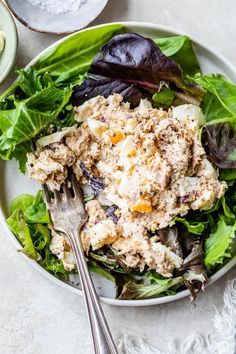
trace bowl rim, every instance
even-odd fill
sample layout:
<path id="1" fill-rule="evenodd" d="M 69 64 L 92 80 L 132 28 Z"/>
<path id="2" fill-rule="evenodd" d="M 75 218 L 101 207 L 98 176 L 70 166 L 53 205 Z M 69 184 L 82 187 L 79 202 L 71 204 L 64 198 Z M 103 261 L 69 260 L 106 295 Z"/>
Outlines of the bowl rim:
<path id="1" fill-rule="evenodd" d="M 73 30 L 65 31 L 47 31 L 42 29 L 36 28 L 28 23 L 28 22 L 18 15 L 14 9 L 13 9 L 11 3 L 10 5 L 9 0 L 5 0 L 6 6 L 12 13 L 19 22 L 29 29 L 38 33 L 52 34 L 55 35 L 68 35 L 73 34 L 81 30 L 87 26 L 98 17 L 105 8 L 106 7 L 109 0 L 102 0 L 105 2 L 104 5 L 101 10 L 100 10 L 92 16 L 90 20 L 86 21 L 86 23 L 83 27 L 79 27 Z"/>
<path id="2" fill-rule="evenodd" d="M 111 22 L 99 25 L 92 26 L 81 30 L 64 37 L 55 42 L 35 56 L 25 67 L 25 69 L 29 68 L 32 65 L 44 54 L 78 32 L 83 32 L 92 29 L 103 27 L 108 25 L 119 24 L 128 27 L 130 26 L 153 30 L 165 31 L 173 34 L 174 35 L 187 35 L 183 32 L 172 27 L 147 22 L 131 21 L 118 21 L 116 22 Z M 124 300 L 100 296 L 100 300 L 104 303 L 116 306 L 131 306 L 133 307 L 157 305 L 172 302 L 190 295 L 190 291 L 186 289 L 172 295 L 140 300 Z M 79 289 L 57 278 L 43 268 L 35 261 L 26 256 L 25 254 L 21 253 L 26 260 L 46 278 L 50 281 L 60 286 L 65 289 L 67 289 L 82 296 L 82 290 Z M 193 42 L 203 49 L 209 51 L 232 71 L 236 76 L 236 68 L 225 57 L 210 46 L 205 44 L 201 41 L 197 40 L 194 36 L 189 36 Z M 231 259 L 221 268 L 209 278 L 208 286 L 220 278 L 236 264 L 236 255 Z M 9 235 L 11 240 L 15 245 L 15 247 L 19 249 L 20 243 L 8 227 L 2 208 L 0 208 L 0 221 L 7 235 Z"/>
<path id="3" fill-rule="evenodd" d="M 8 17 L 8 21 L 12 28 L 15 44 L 12 50 L 13 54 L 10 61 L 9 59 L 9 61 L 8 65 L 4 72 L 0 77 L 0 85 L 2 84 L 7 77 L 8 75 L 11 71 L 16 61 L 18 50 L 18 34 L 16 24 L 12 15 L 9 8 L 1 1 L 0 2 L 0 8 L 2 5 L 3 12 L 4 10 L 4 15 Z"/>

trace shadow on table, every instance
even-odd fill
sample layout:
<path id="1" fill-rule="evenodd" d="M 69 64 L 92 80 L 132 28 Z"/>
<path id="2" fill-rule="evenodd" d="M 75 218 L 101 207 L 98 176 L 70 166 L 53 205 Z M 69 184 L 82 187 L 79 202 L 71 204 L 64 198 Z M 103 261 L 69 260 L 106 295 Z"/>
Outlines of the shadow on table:
<path id="1" fill-rule="evenodd" d="M 102 12 L 89 26 L 91 26 L 95 25 L 109 22 L 124 21 L 126 20 L 126 14 L 128 9 L 129 3 L 127 0 L 109 0 L 105 8 Z"/>

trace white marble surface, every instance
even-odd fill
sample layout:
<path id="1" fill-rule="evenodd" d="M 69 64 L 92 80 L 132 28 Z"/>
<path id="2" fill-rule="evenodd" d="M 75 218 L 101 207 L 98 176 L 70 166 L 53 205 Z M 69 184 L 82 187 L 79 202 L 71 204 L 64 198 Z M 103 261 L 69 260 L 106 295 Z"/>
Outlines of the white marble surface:
<path id="1" fill-rule="evenodd" d="M 49 354 L 53 353 L 62 354 L 92 354 L 92 346 L 83 299 L 51 283 L 30 267 L 16 250 L 0 226 L 0 354 Z M 236 41 L 235 0 L 177 0 L 110 0 L 106 8 L 94 24 L 120 20 L 130 20 L 147 21 L 172 26 L 196 37 L 215 48 L 222 53 L 236 65 L 235 46 Z M 212 318 L 215 305 L 219 310 L 222 306 L 222 295 L 226 282 L 235 276 L 235 267 L 225 277 L 214 284 L 198 297 L 196 309 L 187 299 L 166 305 L 146 308 L 123 308 L 103 306 L 115 338 L 121 337 L 124 332 L 134 333 L 145 338 L 150 343 L 164 349 L 167 348 L 169 338 L 175 338 L 181 341 L 195 332 L 206 334 L 212 329 Z M 17 23 L 20 43 L 19 49 L 18 66 L 24 65 L 39 52 L 59 38 L 56 36 L 34 33 Z"/>

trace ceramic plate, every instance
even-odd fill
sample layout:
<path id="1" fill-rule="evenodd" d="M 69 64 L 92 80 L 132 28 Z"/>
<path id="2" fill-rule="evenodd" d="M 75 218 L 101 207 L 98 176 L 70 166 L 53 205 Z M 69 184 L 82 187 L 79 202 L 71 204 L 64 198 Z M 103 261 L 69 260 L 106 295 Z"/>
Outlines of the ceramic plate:
<path id="1" fill-rule="evenodd" d="M 4 80 L 11 70 L 15 62 L 17 51 L 18 42 L 17 33 L 16 27 L 13 19 L 8 9 L 4 6 L 2 2 L 0 0 L 0 31 L 4 31 L 5 41 L 5 45 L 4 50 L 0 56 L 0 84 L 1 84 L 3 80 Z"/>
<path id="2" fill-rule="evenodd" d="M 2 209 L 0 211 L 0 220 L 5 230 L 6 237 L 12 238 L 16 248 L 20 249 L 21 247 L 15 237 L 10 231 L 7 226 L 5 219 L 8 215 L 8 209 L 11 199 L 20 193 L 29 193 L 33 194 L 39 189 L 39 185 L 35 182 L 20 174 L 15 161 L 6 162 L 0 161 L 0 182 L 1 186 L 0 193 L 0 204 Z M 94 276 L 96 286 L 102 301 L 109 304 L 123 306 L 144 306 L 157 304 L 161 304 L 177 300 L 189 295 L 189 290 L 184 290 L 175 295 L 143 300 L 119 300 L 114 298 L 115 292 L 113 283 L 100 277 Z M 213 50 L 205 46 L 196 40 L 192 38 L 194 47 L 198 56 L 202 69 L 204 73 L 212 73 L 217 72 L 228 76 L 231 80 L 236 82 L 236 69 L 224 58 Z M 183 34 L 173 29 L 153 24 L 133 22 L 122 22 L 127 29 L 148 37 L 164 37 Z M 59 285 L 71 291 L 81 294 L 81 290 L 75 287 L 71 284 L 65 283 L 59 280 L 47 272 L 39 265 L 22 254 L 27 260 L 32 267 L 34 267 L 43 274 L 50 280 Z M 223 276 L 226 272 L 236 264 L 236 257 L 234 257 L 209 279 L 211 283 Z M 36 57 L 29 65 L 34 63 L 43 54 L 49 49 L 64 41 L 64 38 L 51 46 Z"/>
<path id="3" fill-rule="evenodd" d="M 52 8 L 50 11 L 46 11 L 43 7 L 44 6 L 34 5 L 28 0 L 6 0 L 7 5 L 15 16 L 21 22 L 27 27 L 35 31 L 42 32 L 58 34 L 66 34 L 74 32 L 80 29 L 85 27 L 97 17 L 101 12 L 107 4 L 108 0 L 80 0 L 81 6 L 75 11 L 71 11 L 60 13 L 59 9 L 56 10 Z"/>

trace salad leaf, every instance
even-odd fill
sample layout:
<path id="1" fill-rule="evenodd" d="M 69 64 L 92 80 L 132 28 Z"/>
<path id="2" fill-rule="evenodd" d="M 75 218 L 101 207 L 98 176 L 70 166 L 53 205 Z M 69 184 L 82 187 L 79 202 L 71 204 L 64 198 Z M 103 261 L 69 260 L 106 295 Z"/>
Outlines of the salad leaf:
<path id="1" fill-rule="evenodd" d="M 13 199 L 10 205 L 10 214 L 14 213 L 15 210 L 20 209 L 23 211 L 24 215 L 25 218 L 28 223 L 39 223 L 46 224 L 50 223 L 50 218 L 45 204 L 42 197 L 42 193 L 40 190 L 34 198 L 32 195 L 26 194 L 22 194 Z"/>
<path id="2" fill-rule="evenodd" d="M 170 227 L 169 227 L 162 229 L 161 228 L 158 232 L 158 235 L 162 244 L 166 245 L 166 246 L 171 248 L 172 251 L 182 258 L 183 256 L 182 248 L 180 243 L 178 231 L 176 227 L 174 226 Z"/>
<path id="3" fill-rule="evenodd" d="M 90 65 L 92 60 L 102 46 L 110 40 L 114 35 L 125 31 L 125 26 L 118 24 L 114 24 L 79 32 L 68 37 L 67 39 L 57 46 L 46 52 L 38 61 L 34 66 L 40 74 L 49 72 L 55 82 L 76 82 L 80 81 L 82 75 L 86 73 Z"/>
<path id="4" fill-rule="evenodd" d="M 145 38 L 135 33 L 127 33 L 114 36 L 101 50 L 94 59 L 89 70 L 89 78 L 83 83 L 75 87 L 72 102 L 75 106 L 80 104 L 98 94 L 107 97 L 114 92 L 118 92 L 123 95 L 125 101 L 129 101 L 133 107 L 139 103 L 140 98 L 150 98 L 156 92 L 154 96 L 154 101 L 160 103 L 164 100 L 168 107 L 172 102 L 175 96 L 181 101 L 192 102 L 199 104 L 202 97 L 202 92 L 200 88 L 193 83 L 186 83 L 183 78 L 183 73 L 180 66 L 172 59 L 163 54 L 157 45 L 151 39 Z M 170 91 L 159 92 L 163 86 L 163 82 L 167 86 L 171 85 Z"/>
<path id="5" fill-rule="evenodd" d="M 45 247 L 50 245 L 51 238 L 51 234 L 50 231 L 47 226 L 40 224 L 34 224 L 34 226 L 30 225 L 31 229 L 32 230 L 31 235 L 35 249 L 38 251 L 42 251 Z"/>
<path id="6" fill-rule="evenodd" d="M 21 209 L 18 209 L 13 212 L 13 214 L 7 219 L 7 223 L 11 230 L 17 237 L 23 247 L 22 251 L 31 258 L 37 260 L 41 257 L 40 256 L 35 249 L 30 233 L 30 229 L 25 221 L 24 215 Z"/>
<path id="7" fill-rule="evenodd" d="M 135 33 L 125 33 L 114 37 L 104 46 L 94 59 L 90 67 L 89 72 L 96 75 L 101 75 L 105 77 L 116 79 L 123 81 L 158 90 L 162 80 L 167 80 L 174 83 L 178 88 L 183 86 L 181 68 L 171 59 L 167 58 L 155 44 L 151 39 L 145 38 Z"/>
<path id="8" fill-rule="evenodd" d="M 168 108 L 173 103 L 175 96 L 175 92 L 172 90 L 168 88 L 165 88 L 160 91 L 155 93 L 152 97 L 152 99 L 155 105 L 159 107 L 159 106 L 163 107 L 167 107 Z"/>
<path id="9" fill-rule="evenodd" d="M 220 170 L 220 176 L 219 174 L 220 180 L 231 181 L 236 179 L 236 169 L 222 169 L 224 170 Z"/>
<path id="10" fill-rule="evenodd" d="M 44 251 L 44 255 L 43 259 L 39 261 L 39 264 L 45 269 L 52 274 L 60 279 L 64 280 L 68 280 L 69 278 L 69 274 L 65 269 L 61 260 L 59 260 L 56 256 L 52 254 L 48 246 L 47 246 Z"/>
<path id="11" fill-rule="evenodd" d="M 35 94 L 35 93 L 40 91 L 44 88 L 54 85 L 53 81 L 51 77 L 48 73 L 42 74 L 44 75 L 39 75 L 35 68 L 31 67 L 30 67 L 27 71 L 23 69 L 17 69 L 16 72 L 19 76 L 18 85 L 18 87 L 15 93 L 16 97 L 20 97 L 22 98 L 24 93 L 25 98 L 28 98 Z"/>
<path id="12" fill-rule="evenodd" d="M 95 97 L 99 95 L 106 97 L 115 93 L 118 93 L 122 95 L 125 102 L 129 102 L 132 107 L 136 107 L 139 103 L 141 98 L 151 98 L 150 94 L 145 90 L 121 81 L 117 80 L 110 79 L 102 76 L 96 75 L 89 75 L 89 77 L 83 81 L 82 85 L 76 85 L 73 90 L 73 93 L 71 101 L 74 106 L 78 106 L 82 104 L 87 100 L 91 98 Z"/>
<path id="13" fill-rule="evenodd" d="M 126 273 L 130 272 L 130 270 L 124 263 L 121 255 L 116 254 L 113 249 L 109 248 L 105 249 L 105 253 L 103 249 L 101 249 L 95 252 L 89 252 L 89 258 L 95 261 L 97 265 L 99 265 L 107 269 L 113 273 Z"/>
<path id="14" fill-rule="evenodd" d="M 40 190 L 35 197 L 28 194 L 23 194 L 12 200 L 10 207 L 10 217 L 6 220 L 11 230 L 16 236 L 23 247 L 22 251 L 31 258 L 38 261 L 41 266 L 51 273 L 63 280 L 68 280 L 69 272 L 66 271 L 62 262 L 54 255 L 50 252 L 51 233 L 48 227 L 48 223 L 50 222 L 48 212 L 42 198 L 42 194 Z"/>
<path id="15" fill-rule="evenodd" d="M 204 97 L 202 107 L 207 122 L 214 120 L 218 120 L 222 118 L 228 118 L 236 116 L 236 107 L 235 103 L 236 97 L 236 85 L 232 83 L 229 79 L 220 74 L 211 74 L 206 76 L 196 75 L 192 80 L 208 92 Z"/>
<path id="16" fill-rule="evenodd" d="M 124 285 L 121 294 L 119 295 L 119 299 L 125 300 L 126 299 L 144 299 L 154 297 L 159 295 L 169 290 L 169 289 L 180 285 L 183 284 L 183 277 L 182 276 L 178 277 L 169 279 L 156 279 L 156 283 L 152 284 L 141 284 L 134 282 L 130 281 Z"/>
<path id="17" fill-rule="evenodd" d="M 34 198 L 32 195 L 28 194 L 21 194 L 13 199 L 10 204 L 10 214 L 13 214 L 17 209 L 21 209 L 23 212 L 29 207 L 33 204 L 34 200 Z"/>
<path id="18" fill-rule="evenodd" d="M 203 249 L 201 240 L 198 237 L 194 238 L 192 236 L 190 240 L 188 240 L 189 244 L 191 244 L 191 250 L 187 257 L 185 258 L 181 267 L 181 270 L 194 269 L 197 267 L 201 269 L 201 272 L 203 272 Z"/>
<path id="19" fill-rule="evenodd" d="M 231 257 L 231 253 L 230 251 L 233 244 L 233 241 L 235 237 L 236 226 L 236 222 L 232 225 L 227 225 L 224 219 L 222 217 L 217 223 L 215 231 L 211 233 L 209 237 L 205 241 L 204 245 L 205 251 L 204 263 L 208 271 L 210 270 L 218 264 L 222 264 L 225 259 Z"/>
<path id="20" fill-rule="evenodd" d="M 43 199 L 41 190 L 39 191 L 35 197 L 32 204 L 29 206 L 28 207 L 24 212 L 25 217 L 28 223 L 35 223 L 48 224 L 50 223 L 50 219 L 49 214 Z"/>
<path id="21" fill-rule="evenodd" d="M 212 158 L 216 165 L 222 169 L 235 169 L 236 167 L 236 118 L 230 120 L 226 120 L 222 122 L 214 124 L 207 124 L 204 129 L 205 129 L 207 137 L 208 145 L 209 150 Z"/>
<path id="22" fill-rule="evenodd" d="M 201 235 L 205 227 L 205 223 L 204 222 L 196 221 L 192 221 L 185 219 L 187 218 L 180 217 L 176 217 L 173 219 L 173 223 L 178 222 L 183 224 L 187 229 L 190 233 L 198 235 Z"/>
<path id="23" fill-rule="evenodd" d="M 99 75 L 133 84 L 156 91 L 159 90 L 161 81 L 166 81 L 183 90 L 199 96 L 201 92 L 195 85 L 188 85 L 184 82 L 181 67 L 172 59 L 164 55 L 153 40 L 141 36 L 135 33 L 125 33 L 113 37 L 106 45 L 102 47 L 101 52 L 97 54 L 90 67 L 89 73 Z"/>
<path id="24" fill-rule="evenodd" d="M 96 262 L 89 260 L 88 264 L 89 270 L 90 271 L 99 275 L 100 275 L 105 278 L 113 282 L 115 282 L 115 278 L 114 277 L 111 273 L 111 272 L 97 265 Z"/>
<path id="25" fill-rule="evenodd" d="M 222 206 L 226 221 L 230 222 L 229 223 L 233 222 L 233 224 L 236 220 L 236 216 L 231 210 L 227 203 L 226 198 L 223 196 L 221 199 Z"/>
<path id="26" fill-rule="evenodd" d="M 189 252 L 186 258 L 185 256 L 182 266 L 179 270 L 184 271 L 184 283 L 189 290 L 191 295 L 191 300 L 195 300 L 197 292 L 199 292 L 204 286 L 208 279 L 207 274 L 206 268 L 205 268 L 203 259 L 204 255 L 203 247 L 202 242 L 202 238 L 196 235 L 185 235 L 184 244 L 185 252 Z"/>
<path id="27" fill-rule="evenodd" d="M 21 173 L 25 173 L 26 172 L 27 154 L 28 153 L 32 151 L 32 145 L 31 141 L 26 141 L 15 146 L 15 150 L 10 153 L 9 159 L 14 159 L 19 162 L 18 163 L 19 169 Z"/>
<path id="28" fill-rule="evenodd" d="M 33 138 L 49 125 L 52 123 L 62 109 L 68 102 L 72 92 L 71 88 L 59 89 L 53 86 L 50 86 L 39 91 L 29 98 L 19 101 L 15 98 L 13 98 L 14 102 L 14 109 L 0 111 L 0 129 L 1 133 L 0 140 L 0 156 L 4 159 L 8 159 L 14 156 L 17 158 L 19 151 L 15 155 L 14 152 L 19 145 L 29 141 Z"/>
<path id="29" fill-rule="evenodd" d="M 26 97 L 29 97 L 37 92 L 41 91 L 43 88 L 41 81 L 41 77 L 38 74 L 36 70 L 35 71 L 32 67 L 27 71 L 23 70 L 25 69 L 20 69 L 16 70 L 16 72 L 19 76 L 19 79 L 18 84 L 21 89 L 24 93 Z"/>
<path id="30" fill-rule="evenodd" d="M 191 40 L 188 36 L 184 35 L 182 36 L 176 36 L 164 38 L 158 38 L 154 39 L 154 41 L 165 55 L 173 59 L 180 65 L 182 69 L 185 74 L 193 75 L 200 72 L 200 66 L 198 60 L 192 46 Z"/>

